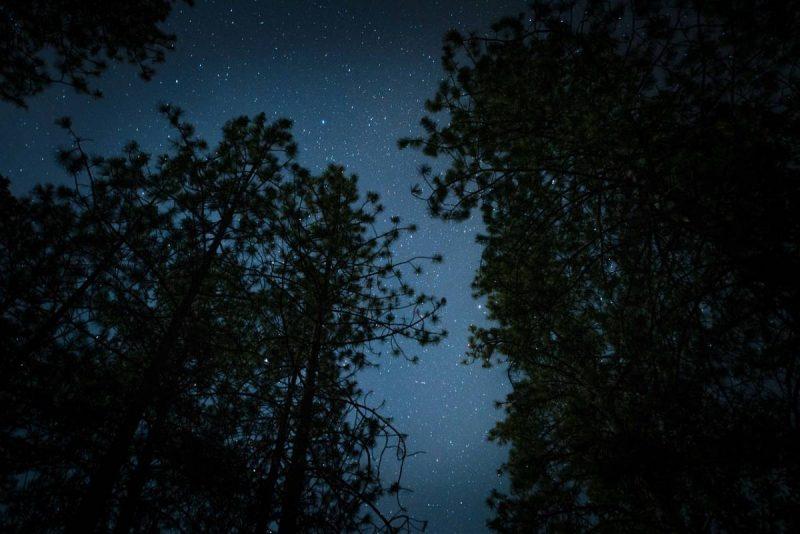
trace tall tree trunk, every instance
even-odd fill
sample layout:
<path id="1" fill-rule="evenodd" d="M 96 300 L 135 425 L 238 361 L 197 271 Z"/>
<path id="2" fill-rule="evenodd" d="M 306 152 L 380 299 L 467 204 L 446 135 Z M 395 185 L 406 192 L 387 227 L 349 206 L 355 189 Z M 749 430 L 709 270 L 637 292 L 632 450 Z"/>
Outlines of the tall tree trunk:
<path id="1" fill-rule="evenodd" d="M 293 363 L 293 373 L 284 398 L 283 408 L 279 422 L 278 433 L 270 459 L 269 469 L 266 477 L 262 481 L 258 488 L 256 498 L 251 509 L 253 532 L 257 534 L 263 534 L 267 530 L 269 522 L 273 515 L 275 489 L 289 436 L 289 429 L 292 407 L 292 403 L 298 375 L 296 365 Z"/>
<path id="2" fill-rule="evenodd" d="M 123 466 L 128 461 L 134 438 L 145 413 L 162 391 L 167 391 L 170 386 L 162 383 L 164 368 L 173 368 L 176 372 L 181 366 L 182 362 L 170 362 L 172 352 L 204 280 L 207 276 L 218 249 L 233 218 L 233 204 L 230 204 L 223 215 L 213 241 L 200 266 L 193 275 L 186 293 L 173 314 L 169 324 L 161 338 L 138 387 L 135 388 L 133 398 L 124 411 L 112 441 L 96 470 L 91 476 L 84 496 L 66 528 L 66 533 L 85 534 L 93 532 L 107 519 L 107 507 Z M 174 381 L 176 376 L 165 377 Z"/>
<path id="3" fill-rule="evenodd" d="M 136 523 L 136 519 L 141 499 L 141 495 L 149 474 L 154 452 L 155 443 L 159 436 L 154 437 L 149 437 L 141 453 L 138 457 L 137 465 L 129 480 L 126 495 L 120 505 L 120 511 L 114 529 L 114 534 L 125 534 L 129 533 Z"/>
<path id="4" fill-rule="evenodd" d="M 161 400 L 151 423 L 150 428 L 141 452 L 138 456 L 137 464 L 128 481 L 126 494 L 119 506 L 120 510 L 114 529 L 114 534 L 124 534 L 128 533 L 137 526 L 138 512 L 144 487 L 148 480 L 156 448 L 164 436 L 167 411 L 171 400 L 176 396 L 169 393 Z"/>
<path id="5" fill-rule="evenodd" d="M 312 345 L 308 361 L 302 399 L 299 408 L 297 419 L 297 429 L 294 437 L 292 455 L 290 465 L 286 476 L 285 489 L 282 502 L 279 529 L 279 533 L 288 534 L 296 532 L 307 468 L 307 455 L 310 447 L 311 433 L 314 415 L 314 400 L 316 396 L 316 391 L 323 332 L 323 306 L 319 306 L 314 331 Z"/>

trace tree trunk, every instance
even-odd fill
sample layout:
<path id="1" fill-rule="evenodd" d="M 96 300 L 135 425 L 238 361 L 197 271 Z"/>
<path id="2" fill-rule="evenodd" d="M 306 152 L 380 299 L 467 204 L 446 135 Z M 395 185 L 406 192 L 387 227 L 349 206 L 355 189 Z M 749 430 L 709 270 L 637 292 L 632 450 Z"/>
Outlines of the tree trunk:
<path id="1" fill-rule="evenodd" d="M 127 485 L 127 492 L 119 507 L 120 511 L 114 529 L 114 534 L 121 534 L 129 533 L 132 529 L 136 530 L 138 511 L 141 501 L 142 493 L 149 476 L 152 463 L 158 444 L 163 438 L 165 431 L 165 421 L 169 404 L 175 395 L 167 395 L 160 402 L 152 422 L 142 451 L 139 455 L 136 467 L 131 475 Z"/>
<path id="2" fill-rule="evenodd" d="M 274 497 L 275 490 L 280 470 L 280 465 L 285 453 L 285 449 L 289 436 L 289 427 L 292 404 L 297 378 L 296 365 L 284 399 L 283 409 L 279 423 L 277 438 L 271 455 L 269 469 L 266 478 L 262 480 L 257 491 L 256 499 L 251 510 L 253 529 L 254 534 L 262 534 L 267 531 L 269 522 L 273 515 Z"/>
<path id="3" fill-rule="evenodd" d="M 299 515 L 307 468 L 307 455 L 310 447 L 311 431 L 314 414 L 314 400 L 316 396 L 316 390 L 323 331 L 323 306 L 319 306 L 313 340 L 306 372 L 304 388 L 297 419 L 297 429 L 293 443 L 291 462 L 286 476 L 285 489 L 281 509 L 281 517 L 279 527 L 279 533 L 286 534 L 297 532 L 297 523 Z"/>
<path id="4" fill-rule="evenodd" d="M 162 370 L 166 367 L 180 368 L 182 362 L 169 362 L 171 353 L 198 294 L 203 281 L 207 276 L 218 249 L 233 218 L 233 204 L 231 204 L 223 215 L 218 229 L 201 265 L 193 275 L 186 293 L 176 309 L 165 332 L 162 336 L 138 387 L 134 390 L 134 398 L 125 410 L 111 444 L 95 472 L 91 475 L 86 492 L 74 515 L 67 525 L 66 533 L 85 534 L 93 532 L 107 519 L 107 507 L 121 471 L 130 456 L 130 451 L 138 428 L 147 410 L 162 391 L 169 391 L 170 384 L 162 384 L 163 376 Z M 176 376 L 168 376 L 167 379 L 174 381 Z"/>

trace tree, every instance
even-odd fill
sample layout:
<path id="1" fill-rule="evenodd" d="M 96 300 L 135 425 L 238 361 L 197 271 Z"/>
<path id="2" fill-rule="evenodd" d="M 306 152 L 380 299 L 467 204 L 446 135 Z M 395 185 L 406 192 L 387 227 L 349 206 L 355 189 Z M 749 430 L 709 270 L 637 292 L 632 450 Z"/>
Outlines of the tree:
<path id="1" fill-rule="evenodd" d="M 394 355 L 404 354 L 399 339 L 408 338 L 423 344 L 436 342 L 444 333 L 430 330 L 428 324 L 437 322 L 436 312 L 443 303 L 425 295 L 417 295 L 404 278 L 403 270 L 420 271 L 420 258 L 393 260 L 392 245 L 404 232 L 414 230 L 412 226 L 400 227 L 398 218 L 392 218 L 392 227 L 382 232 L 374 231 L 377 216 L 384 210 L 374 193 L 359 201 L 355 176 L 346 176 L 342 168 L 330 167 L 318 178 L 301 170 L 281 188 L 279 195 L 281 209 L 273 232 L 279 244 L 273 264 L 282 265 L 282 291 L 295 308 L 291 315 L 302 318 L 298 325 L 304 335 L 290 344 L 292 386 L 303 377 L 296 406 L 291 407 L 294 432 L 285 468 L 283 496 L 280 506 L 280 532 L 332 528 L 351 531 L 359 522 L 379 519 L 379 528 L 394 531 L 415 526 L 406 514 L 391 518 L 382 515 L 375 503 L 383 493 L 379 464 L 371 463 L 377 438 L 386 439 L 402 461 L 406 454 L 404 438 L 389 420 L 367 404 L 356 386 L 355 374 L 373 361 L 381 345 L 388 344 Z M 364 518 L 349 513 L 331 523 L 331 514 L 347 510 L 357 511 L 364 505 L 371 510 Z M 316 478 L 314 487 L 327 486 L 325 495 L 308 494 L 308 479 Z M 264 501 L 273 502 L 274 477 L 265 490 Z M 270 510 L 265 506 L 258 530 L 263 531 Z M 280 466 L 279 462 L 269 467 L 268 480 Z"/>
<path id="2" fill-rule="evenodd" d="M 443 62 L 446 78 L 427 109 L 448 114 L 443 126 L 426 116 L 424 137 L 400 141 L 450 163 L 443 175 L 423 167 L 432 214 L 447 219 L 463 219 L 479 206 L 485 225 L 483 258 L 474 283 L 476 295 L 486 296 L 493 326 L 472 329 L 470 356 L 487 364 L 506 360 L 514 389 L 504 404 L 506 415 L 490 436 L 512 446 L 505 469 L 512 481 L 509 494 L 495 492 L 490 500 L 496 514 L 490 525 L 497 531 L 791 531 L 799 528 L 794 512 L 800 504 L 800 396 L 798 306 L 798 181 L 797 4 L 754 2 L 536 2 L 530 14 L 500 21 L 489 35 L 451 33 L 446 38 Z"/>
<path id="3" fill-rule="evenodd" d="M 421 258 L 393 262 L 391 244 L 406 230 L 395 220 L 385 232 L 374 231 L 381 208 L 374 193 L 361 203 L 355 179 L 334 166 L 317 177 L 293 162 L 296 150 L 286 119 L 269 124 L 263 115 L 228 122 L 218 146 L 210 150 L 176 109 L 165 106 L 162 110 L 178 133 L 172 150 L 154 160 L 131 143 L 118 158 L 91 157 L 84 151 L 84 141 L 73 133 L 73 147 L 62 152 L 62 162 L 75 178 L 74 188 L 38 187 L 31 198 L 14 199 L 4 182 L 2 196 L 8 207 L 0 218 L 2 338 L 4 353 L 1 399 L 11 407 L 2 418 L 3 528 L 14 531 L 62 529 L 75 532 L 161 530 L 221 530 L 264 531 L 279 520 L 282 530 L 409 530 L 419 525 L 403 510 L 387 518 L 376 504 L 385 491 L 376 455 L 379 437 L 404 460 L 405 438 L 356 385 L 356 375 L 387 342 L 395 354 L 402 354 L 401 337 L 428 344 L 444 334 L 430 327 L 442 302 L 416 292 L 401 278 L 406 267 L 419 271 Z M 399 494 L 399 481 L 388 489 Z"/>
<path id="4" fill-rule="evenodd" d="M 107 61 L 126 62 L 136 66 L 142 79 L 149 80 L 154 73 L 154 65 L 163 61 L 167 50 L 172 49 L 175 38 L 158 27 L 169 15 L 177 0 L 150 0 L 134 3 L 117 1 L 97 2 L 86 2 L 78 0 L 9 0 L 0 7 L 0 99 L 25 108 L 27 99 L 55 83 L 71 86 L 78 92 L 100 96 L 100 91 L 89 86 L 89 79 L 99 76 L 107 67 Z"/>
<path id="5" fill-rule="evenodd" d="M 13 295 L 5 320 L 13 326 L 42 316 L 45 327 L 30 328 L 37 338 L 17 337 L 9 352 L 21 365 L 13 384 L 35 383 L 63 372 L 67 383 L 37 398 L 21 397 L 42 405 L 44 399 L 55 401 L 40 416 L 14 421 L 3 430 L 20 442 L 67 440 L 54 477 L 41 470 L 52 463 L 37 457 L 31 463 L 19 462 L 16 473 L 33 480 L 32 492 L 50 500 L 55 497 L 40 485 L 47 484 L 60 496 L 49 512 L 36 518 L 69 523 L 69 529 L 91 531 L 106 523 L 111 503 L 139 498 L 130 479 L 149 469 L 143 460 L 168 426 L 172 404 L 179 404 L 182 389 L 201 373 L 188 370 L 195 366 L 207 372 L 220 362 L 212 357 L 227 354 L 222 350 L 213 351 L 206 360 L 198 360 L 217 336 L 222 336 L 226 318 L 212 315 L 228 304 L 211 290 L 220 286 L 231 242 L 249 237 L 237 231 L 239 222 L 268 211 L 272 188 L 295 151 L 286 120 L 269 126 L 262 115 L 251 121 L 243 118 L 227 124 L 219 148 L 209 153 L 204 142 L 194 137 L 190 126 L 180 122 L 178 111 L 164 109 L 180 135 L 173 154 L 160 157 L 157 169 L 149 167 L 149 156 L 130 144 L 122 158 L 88 158 L 77 138 L 75 150 L 64 153 L 65 165 L 76 174 L 76 191 L 59 190 L 66 212 L 80 215 L 87 222 L 72 234 L 81 254 L 70 278 L 46 264 L 39 270 L 45 281 L 55 279 L 64 285 L 42 295 Z M 76 414 L 71 428 L 58 417 L 47 421 L 63 396 L 93 408 L 88 414 Z M 46 244 L 38 247 L 50 253 L 57 265 L 70 258 L 57 247 Z M 37 341 L 42 332 L 59 336 L 45 343 Z M 35 229 L 49 222 L 33 215 L 31 224 Z M 35 440 L 27 428 L 43 426 Z M 46 243 L 53 228 L 44 228 L 42 240 Z M 23 221 L 11 220 L 9 229 Z M 79 172 L 88 182 L 78 183 Z M 200 330 L 212 323 L 217 328 Z M 9 247 L 17 246 L 12 235 Z"/>
<path id="6" fill-rule="evenodd" d="M 84 531 L 92 530 L 105 521 L 105 511 L 123 467 L 128 461 L 130 448 L 148 411 L 155 411 L 154 427 L 161 425 L 162 414 L 174 400 L 173 396 L 187 365 L 191 364 L 192 353 L 180 351 L 179 345 L 206 284 L 215 282 L 215 267 L 230 252 L 229 233 L 235 238 L 247 238 L 238 231 L 240 223 L 269 209 L 272 189 L 286 163 L 279 160 L 283 152 L 292 157 L 295 150 L 286 122 L 267 125 L 263 115 L 252 122 L 242 119 L 230 122 L 223 131 L 223 140 L 216 151 L 204 157 L 205 142 L 194 138 L 191 126 L 180 122 L 178 113 L 167 110 L 173 123 L 182 136 L 174 158 L 162 158 L 160 172 L 155 175 L 153 194 L 164 195 L 157 202 L 173 211 L 167 230 L 185 238 L 187 250 L 177 260 L 170 283 L 177 291 L 162 287 L 168 294 L 167 307 L 161 315 L 163 319 L 133 386 L 109 443 L 90 474 L 86 491 L 68 530 Z M 125 175 L 131 170 L 126 161 L 111 169 Z M 150 179 L 139 165 L 133 169 L 141 178 Z"/>

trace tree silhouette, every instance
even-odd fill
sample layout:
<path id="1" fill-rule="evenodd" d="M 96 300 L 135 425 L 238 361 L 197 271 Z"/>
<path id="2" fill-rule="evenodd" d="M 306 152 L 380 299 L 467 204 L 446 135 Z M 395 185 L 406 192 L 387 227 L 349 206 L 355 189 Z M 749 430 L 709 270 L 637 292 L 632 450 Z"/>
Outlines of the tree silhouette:
<path id="1" fill-rule="evenodd" d="M 490 525 L 497 531 L 793 531 L 799 527 L 795 512 L 800 504 L 800 375 L 798 371 L 798 218 L 797 39 L 798 5 L 794 2 L 536 2 L 529 14 L 499 22 L 488 35 L 449 33 L 444 52 L 445 81 L 427 107 L 431 113 L 447 112 L 443 125 L 426 116 L 424 137 L 400 141 L 450 163 L 443 175 L 423 167 L 432 214 L 460 220 L 479 207 L 486 226 L 482 261 L 474 283 L 475 293 L 486 297 L 493 326 L 473 329 L 469 356 L 485 363 L 507 360 L 513 391 L 503 404 L 507 414 L 490 436 L 512 446 L 505 466 L 512 482 L 508 495 L 495 492 L 490 499 L 496 514 Z"/>
<path id="2" fill-rule="evenodd" d="M 0 8 L 0 98 L 21 107 L 27 107 L 27 99 L 55 83 L 71 86 L 78 92 L 100 96 L 100 91 L 89 86 L 89 79 L 100 75 L 107 67 L 107 61 L 126 62 L 136 66 L 142 79 L 149 80 L 154 73 L 154 64 L 163 62 L 166 51 L 172 48 L 175 38 L 158 27 L 168 16 L 177 0 L 150 0 L 133 3 L 120 1 L 88 2 L 77 0 L 8 0 Z"/>
<path id="3" fill-rule="evenodd" d="M 379 232 L 377 195 L 360 202 L 355 179 L 336 166 L 316 177 L 293 162 L 296 149 L 286 119 L 268 125 L 264 115 L 230 121 L 213 151 L 182 119 L 179 109 L 162 108 L 178 134 L 171 151 L 155 159 L 130 143 L 119 158 L 90 157 L 78 135 L 61 160 L 75 178 L 74 188 L 38 187 L 30 198 L 14 198 L 3 182 L 4 211 L 0 221 L 2 323 L 3 363 L 2 400 L 11 407 L 2 418 L 3 528 L 14 531 L 65 529 L 72 532 L 162 530 L 235 530 L 263 532 L 280 522 L 280 530 L 399 531 L 421 527 L 401 508 L 397 516 L 386 517 L 376 503 L 386 492 L 399 493 L 399 482 L 385 490 L 376 453 L 393 450 L 401 462 L 407 454 L 404 437 L 356 385 L 356 375 L 386 343 L 392 352 L 402 355 L 401 337 L 424 343 L 437 341 L 443 333 L 430 329 L 442 302 L 416 293 L 402 279 L 404 268 L 419 269 L 420 258 L 392 261 L 392 243 L 407 229 L 396 222 Z"/>
<path id="4" fill-rule="evenodd" d="M 383 493 L 378 465 L 371 464 L 371 451 L 380 437 L 403 459 L 406 453 L 404 438 L 388 420 L 367 404 L 355 384 L 355 373 L 371 363 L 370 355 L 385 343 L 395 355 L 403 354 L 399 338 L 409 338 L 423 344 L 437 341 L 442 334 L 431 331 L 425 324 L 436 321 L 435 312 L 442 303 L 424 295 L 417 295 L 402 277 L 405 268 L 417 269 L 422 257 L 396 261 L 392 259 L 392 244 L 403 233 L 414 228 L 399 226 L 399 219 L 393 219 L 392 227 L 382 232 L 369 233 L 383 209 L 374 193 L 358 205 L 355 177 L 346 177 L 341 168 L 331 167 L 318 177 L 301 170 L 279 190 L 280 210 L 273 233 L 278 242 L 270 266 L 279 266 L 282 315 L 288 312 L 291 320 L 280 325 L 288 333 L 286 349 L 289 378 L 277 433 L 280 446 L 275 447 L 260 488 L 254 511 L 260 532 L 275 513 L 275 485 L 280 475 L 286 481 L 279 512 L 281 532 L 333 527 L 347 531 L 358 525 L 330 520 L 330 514 L 367 505 L 386 530 L 414 527 L 409 516 L 383 517 L 374 503 Z M 316 477 L 315 486 L 326 485 L 326 498 L 308 494 L 307 479 Z M 346 513 L 345 521 L 374 519 L 370 515 L 357 519 Z"/>

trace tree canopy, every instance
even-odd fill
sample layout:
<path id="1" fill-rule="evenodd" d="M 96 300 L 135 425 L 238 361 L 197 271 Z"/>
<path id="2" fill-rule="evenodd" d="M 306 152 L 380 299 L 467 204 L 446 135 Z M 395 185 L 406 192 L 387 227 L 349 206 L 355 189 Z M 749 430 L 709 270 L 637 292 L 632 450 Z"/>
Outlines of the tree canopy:
<path id="1" fill-rule="evenodd" d="M 490 310 L 487 323 L 470 327 L 467 361 L 506 366 L 512 389 L 490 438 L 508 446 L 508 488 L 490 493 L 491 528 L 499 532 L 800 532 L 800 193 L 800 2 L 755 0 L 534 0 L 528 12 L 496 22 L 488 33 L 450 31 L 445 38 L 442 83 L 427 104 L 422 136 L 399 141 L 444 165 L 424 165 L 414 193 L 426 200 L 432 216 L 455 222 L 482 215 L 482 256 L 472 287 Z M 71 185 L 38 184 L 28 195 L 14 196 L 8 180 L 0 176 L 0 515 L 0 530 L 11 532 L 411 532 L 427 528 L 403 503 L 407 436 L 359 384 L 359 373 L 389 356 L 417 362 L 412 347 L 438 343 L 447 334 L 438 323 L 444 300 L 415 290 L 410 279 L 441 256 L 396 257 L 398 239 L 416 228 L 384 213 L 378 193 L 359 191 L 358 178 L 334 163 L 316 172 L 301 166 L 289 119 L 268 121 L 265 114 L 229 120 L 214 146 L 199 137 L 180 109 L 165 105 L 160 109 L 171 127 L 169 150 L 154 156 L 132 141 L 116 156 L 91 155 L 69 119 L 58 120 L 72 143 L 58 154 Z M 178 0 L 87 2 L 75 0 L 10 0 L 0 5 L 0 99 L 21 107 L 54 83 L 99 96 L 93 82 L 111 62 L 130 63 L 148 80 L 175 40 L 161 27 Z"/>
<path id="2" fill-rule="evenodd" d="M 164 61 L 165 55 L 174 45 L 175 37 L 159 27 L 171 12 L 178 0 L 148 0 L 133 2 L 114 0 L 91 2 L 80 0 L 9 0 L 0 5 L 0 98 L 21 107 L 27 107 L 27 100 L 53 84 L 62 84 L 73 87 L 78 92 L 100 96 L 101 92 L 90 85 L 90 79 L 97 77 L 108 67 L 108 61 L 129 63 L 136 66 L 142 79 L 149 80 L 154 73 L 154 65 Z M 193 0 L 183 0 L 191 5 Z"/>
<path id="3" fill-rule="evenodd" d="M 416 187 L 437 217 L 460 220 L 479 208 L 485 224 L 482 261 L 474 282 L 475 293 L 487 299 L 491 325 L 472 329 L 470 356 L 487 364 L 506 361 L 514 389 L 503 404 L 506 415 L 490 435 L 511 447 L 505 470 L 510 475 L 510 491 L 491 495 L 496 531 L 795 531 L 800 500 L 800 330 L 798 323 L 800 248 L 800 177 L 798 173 L 798 78 L 800 6 L 795 2 L 590 1 L 535 2 L 530 12 L 495 23 L 490 34 L 452 32 L 446 37 L 443 60 L 446 79 L 429 103 L 423 137 L 401 141 L 449 164 L 441 175 L 422 168 L 427 188 Z"/>
<path id="4" fill-rule="evenodd" d="M 359 195 L 356 178 L 335 165 L 316 175 L 295 163 L 296 150 L 287 119 L 268 124 L 264 115 L 227 122 L 219 145 L 210 149 L 175 108 L 162 109 L 177 133 L 171 151 L 154 158 L 132 143 L 117 157 L 88 156 L 80 136 L 61 154 L 65 168 L 75 176 L 74 187 L 37 186 L 30 197 L 14 198 L 3 183 L 5 209 L 0 217 L 2 380 L 2 446 L 3 528 L 10 531 L 125 532 L 147 530 L 325 532 L 329 531 L 398 532 L 425 527 L 402 507 L 400 481 L 388 482 L 381 469 L 386 452 L 402 463 L 408 453 L 404 435 L 357 384 L 357 371 L 375 363 L 382 350 L 411 359 L 402 338 L 423 344 L 437 342 L 445 333 L 435 325 L 442 300 L 416 293 L 405 276 L 438 257 L 394 259 L 393 243 L 413 226 L 380 219 L 383 209 L 376 194 Z M 377 503 L 384 495 L 398 499 L 394 514 L 386 514 Z M 72 133 L 70 120 L 60 123 Z"/>

